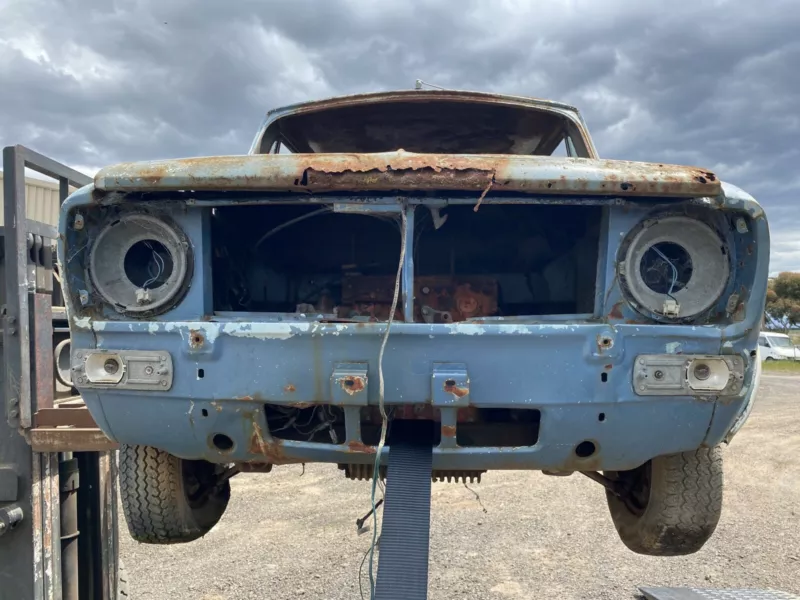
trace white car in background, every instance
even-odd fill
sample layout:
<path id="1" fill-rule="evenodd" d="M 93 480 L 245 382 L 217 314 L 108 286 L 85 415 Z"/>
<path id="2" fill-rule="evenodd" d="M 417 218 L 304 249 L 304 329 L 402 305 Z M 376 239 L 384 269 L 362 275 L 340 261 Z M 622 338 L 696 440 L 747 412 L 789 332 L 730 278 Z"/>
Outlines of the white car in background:
<path id="1" fill-rule="evenodd" d="M 800 349 L 792 343 L 791 339 L 787 334 L 767 332 L 762 332 L 759 337 L 760 354 L 762 360 L 800 360 Z"/>

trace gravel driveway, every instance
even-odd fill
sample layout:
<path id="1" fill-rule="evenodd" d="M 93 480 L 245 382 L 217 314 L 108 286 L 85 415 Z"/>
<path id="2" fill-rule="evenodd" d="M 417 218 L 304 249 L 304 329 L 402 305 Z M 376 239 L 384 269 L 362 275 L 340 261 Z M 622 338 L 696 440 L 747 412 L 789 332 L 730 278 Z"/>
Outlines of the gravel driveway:
<path id="1" fill-rule="evenodd" d="M 537 472 L 491 472 L 475 487 L 487 512 L 463 485 L 436 483 L 433 488 L 430 581 L 430 599 L 635 599 L 637 585 L 689 585 L 705 587 L 766 587 L 800 593 L 800 377 L 764 376 L 759 400 L 747 425 L 725 451 L 726 471 L 724 512 L 716 534 L 700 553 L 682 558 L 647 558 L 630 553 L 619 541 L 608 514 L 602 487 L 582 476 L 549 477 Z M 357 535 L 354 521 L 369 510 L 369 484 L 346 480 L 335 466 L 313 465 L 302 471 L 300 466 L 278 467 L 269 475 L 240 475 L 233 480 L 233 498 L 220 524 L 203 539 L 187 545 L 159 547 L 135 544 L 122 527 L 121 554 L 132 580 L 133 600 L 359 599 L 358 568 L 372 535 Z"/>

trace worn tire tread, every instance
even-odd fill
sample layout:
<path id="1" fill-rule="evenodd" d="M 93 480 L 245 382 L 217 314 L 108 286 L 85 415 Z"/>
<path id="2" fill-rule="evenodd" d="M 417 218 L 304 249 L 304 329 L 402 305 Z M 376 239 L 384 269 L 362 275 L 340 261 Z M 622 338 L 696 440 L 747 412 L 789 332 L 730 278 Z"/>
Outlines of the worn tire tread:
<path id="1" fill-rule="evenodd" d="M 119 476 L 121 497 L 125 519 L 131 536 L 139 542 L 153 544 L 169 544 L 191 542 L 201 537 L 209 530 L 198 525 L 184 497 L 180 459 L 156 448 L 136 445 L 122 445 L 119 454 Z"/>
<path id="2" fill-rule="evenodd" d="M 716 529 L 721 514 L 723 491 L 723 479 L 722 456 L 719 448 L 715 447 L 658 457 L 652 460 L 651 473 L 651 491 L 647 507 L 643 514 L 635 515 L 615 496 L 607 491 L 607 499 L 613 522 L 624 544 L 633 551 L 641 554 L 657 556 L 675 556 L 691 554 L 700 550 Z"/>

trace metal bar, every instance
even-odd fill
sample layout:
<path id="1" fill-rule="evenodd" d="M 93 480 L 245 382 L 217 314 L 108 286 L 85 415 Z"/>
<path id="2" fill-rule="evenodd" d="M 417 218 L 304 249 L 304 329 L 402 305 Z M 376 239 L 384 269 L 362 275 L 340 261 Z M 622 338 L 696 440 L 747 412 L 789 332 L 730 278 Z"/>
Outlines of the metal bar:
<path id="1" fill-rule="evenodd" d="M 63 452 L 67 451 L 82 452 L 93 452 L 113 450 L 119 447 L 117 443 L 108 439 L 100 429 L 76 428 L 39 428 L 30 430 L 29 434 L 32 450 L 39 452 Z"/>
<path id="2" fill-rule="evenodd" d="M 99 498 L 99 460 L 100 454 L 96 452 L 79 452 L 74 455 L 78 462 L 81 482 L 77 495 L 78 499 L 78 528 L 81 533 L 82 541 L 78 548 L 80 570 L 79 575 L 79 588 L 84 600 L 98 600 L 101 588 L 101 576 L 99 560 L 100 548 L 103 542 L 100 529 L 98 504 Z"/>
<path id="3" fill-rule="evenodd" d="M 44 516 L 43 505 L 43 466 L 40 454 L 33 453 L 32 458 L 31 487 L 31 507 L 30 511 L 32 524 L 33 576 L 33 593 L 28 596 L 34 600 L 43 600 L 44 596 L 44 574 L 45 570 L 43 542 L 43 535 L 44 527 L 43 520 Z"/>
<path id="4" fill-rule="evenodd" d="M 403 314 L 405 322 L 410 323 L 414 322 L 414 262 L 413 258 L 414 242 L 414 228 L 415 206 L 412 205 L 405 208 L 406 214 L 405 232 L 406 250 L 403 267 L 402 284 Z"/>
<path id="5" fill-rule="evenodd" d="M 99 510 L 101 539 L 104 541 L 101 550 L 101 561 L 103 577 L 103 600 L 116 600 L 117 596 L 118 559 L 117 512 L 117 475 L 116 452 L 104 452 L 99 458 L 99 491 L 100 495 Z"/>
<path id="6" fill-rule="evenodd" d="M 60 526 L 58 460 L 57 453 L 45 453 L 37 455 L 43 464 L 42 471 L 43 477 L 41 482 L 42 488 L 41 500 L 42 517 L 43 581 L 43 599 L 48 600 L 61 600 L 61 585 Z M 33 454 L 36 460 L 37 454 Z"/>
<path id="7" fill-rule="evenodd" d="M 59 492 L 61 521 L 60 526 L 62 593 L 62 600 L 79 600 L 79 545 L 78 502 L 79 474 L 77 459 L 71 457 L 71 453 L 65 455 L 65 459 L 59 463 L 59 471 L 60 487 Z"/>
<path id="8" fill-rule="evenodd" d="M 26 147 L 17 145 L 12 147 L 24 160 L 25 166 L 39 173 L 58 180 L 66 179 L 69 184 L 75 187 L 82 187 L 93 182 L 91 178 L 48 157 L 38 153 Z M 61 200 L 63 200 L 67 196 L 63 196 Z"/>
<path id="9" fill-rule="evenodd" d="M 54 369 L 53 346 L 53 333 L 51 307 L 51 295 L 44 293 L 34 293 L 32 297 L 31 329 L 33 333 L 34 353 L 33 381 L 34 385 L 33 410 L 52 408 L 54 401 Z"/>
<path id="10" fill-rule="evenodd" d="M 84 429 L 98 429 L 97 424 L 86 406 L 79 408 L 51 408 L 41 409 L 36 412 L 34 421 L 37 428 L 69 426 Z"/>
<path id="11" fill-rule="evenodd" d="M 29 428 L 32 420 L 30 366 L 30 341 L 28 299 L 28 270 L 27 233 L 20 223 L 25 223 L 26 209 L 25 202 L 24 157 L 19 147 L 6 147 L 3 151 L 5 223 L 4 250 L 6 301 L 6 312 L 3 338 L 7 377 L 5 383 L 5 394 L 9 424 Z"/>

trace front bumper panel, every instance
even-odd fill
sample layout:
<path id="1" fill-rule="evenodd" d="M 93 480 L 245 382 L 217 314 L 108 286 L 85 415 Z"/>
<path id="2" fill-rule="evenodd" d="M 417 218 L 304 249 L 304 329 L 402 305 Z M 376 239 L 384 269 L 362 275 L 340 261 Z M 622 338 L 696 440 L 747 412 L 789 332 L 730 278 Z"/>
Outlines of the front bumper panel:
<path id="1" fill-rule="evenodd" d="M 383 362 L 386 404 L 431 404 L 441 410 L 443 440 L 434 453 L 434 469 L 494 469 L 607 470 L 631 468 L 655 456 L 719 443 L 751 395 L 751 358 L 745 357 L 744 385 L 737 396 L 640 396 L 632 384 L 636 356 L 648 354 L 720 354 L 720 331 L 712 327 L 584 324 L 477 324 L 431 325 L 396 323 L 392 328 Z M 385 323 L 352 324 L 219 322 L 143 323 L 93 322 L 91 331 L 79 332 L 74 347 L 95 345 L 100 350 L 168 351 L 175 371 L 169 390 L 146 393 L 109 388 L 81 390 L 95 418 L 109 436 L 121 442 L 152 445 L 182 457 L 224 461 L 372 463 L 375 449 L 364 445 L 357 426 L 348 425 L 346 440 L 338 445 L 276 440 L 269 435 L 263 404 L 306 406 L 321 403 L 341 405 L 355 423 L 361 406 L 378 404 L 378 353 Z M 507 448 L 459 448 L 452 433 L 458 407 L 529 408 L 541 411 L 539 439 L 535 446 Z M 220 432 L 235 442 L 231 451 L 219 452 L 210 441 Z M 577 458 L 574 448 L 588 440 L 598 449 L 590 458 Z M 726 406 L 719 414 L 731 423 L 716 423 L 715 406 Z"/>

